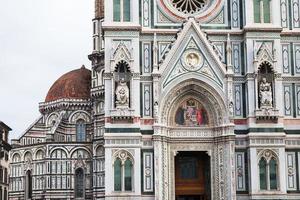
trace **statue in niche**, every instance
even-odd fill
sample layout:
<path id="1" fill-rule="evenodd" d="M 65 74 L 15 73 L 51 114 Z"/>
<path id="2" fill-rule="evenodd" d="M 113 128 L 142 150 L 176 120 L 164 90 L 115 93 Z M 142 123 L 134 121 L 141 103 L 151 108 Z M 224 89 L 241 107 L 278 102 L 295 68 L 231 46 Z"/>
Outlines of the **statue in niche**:
<path id="1" fill-rule="evenodd" d="M 115 92 L 116 96 L 116 105 L 117 109 L 118 107 L 122 107 L 129 108 L 129 89 L 127 85 L 127 82 L 123 79 L 125 78 L 122 78 L 119 83 L 117 87 Z"/>
<path id="2" fill-rule="evenodd" d="M 260 103 L 260 107 L 272 107 L 272 90 L 271 83 L 267 82 L 267 80 L 264 76 L 260 84 L 259 91 Z"/>

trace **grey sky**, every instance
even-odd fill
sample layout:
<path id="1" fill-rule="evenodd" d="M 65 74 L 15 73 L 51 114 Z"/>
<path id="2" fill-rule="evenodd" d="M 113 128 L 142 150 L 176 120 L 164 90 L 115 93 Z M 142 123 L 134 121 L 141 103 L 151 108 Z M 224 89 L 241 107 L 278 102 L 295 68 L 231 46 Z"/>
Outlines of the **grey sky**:
<path id="1" fill-rule="evenodd" d="M 21 135 L 30 124 L 39 117 L 38 103 L 44 101 L 46 95 L 49 89 L 56 79 L 65 73 L 73 69 L 78 68 L 83 64 L 90 69 L 90 63 L 87 56 L 92 50 L 92 20 L 94 12 L 94 0 L 0 0 L 0 107 L 0 120 L 3 121 L 13 129 L 10 138 L 16 138 Z"/>

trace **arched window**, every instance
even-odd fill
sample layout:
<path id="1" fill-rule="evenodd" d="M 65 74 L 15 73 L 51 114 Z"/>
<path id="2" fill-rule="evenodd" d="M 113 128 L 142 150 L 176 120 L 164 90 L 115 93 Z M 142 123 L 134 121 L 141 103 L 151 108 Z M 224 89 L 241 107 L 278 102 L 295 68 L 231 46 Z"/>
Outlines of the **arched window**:
<path id="1" fill-rule="evenodd" d="M 260 183 L 260 189 L 263 190 L 267 190 L 267 164 L 265 158 L 262 158 L 259 163 L 259 167 Z"/>
<path id="2" fill-rule="evenodd" d="M 132 189 L 132 163 L 128 158 L 125 162 L 125 177 L 124 175 L 125 183 L 125 191 L 131 191 Z"/>
<path id="3" fill-rule="evenodd" d="M 130 20 L 130 0 L 114 0 L 113 3 L 113 21 L 120 22 L 124 21 L 125 22 L 131 21 Z"/>
<path id="4" fill-rule="evenodd" d="M 86 125 L 84 121 L 85 120 L 78 120 L 76 124 L 76 138 L 77 142 L 82 142 L 86 141 Z"/>
<path id="5" fill-rule="evenodd" d="M 254 22 L 257 23 L 270 23 L 271 21 L 271 10 L 270 6 L 271 0 L 253 0 L 254 14 Z"/>
<path id="6" fill-rule="evenodd" d="M 131 158 L 127 152 L 123 151 L 122 151 L 118 153 L 114 162 L 114 190 L 117 191 L 132 191 L 133 185 L 132 176 L 133 178 L 133 163 Z"/>
<path id="7" fill-rule="evenodd" d="M 26 173 L 26 199 L 31 199 L 32 197 L 32 175 L 30 170 L 29 169 Z"/>
<path id="8" fill-rule="evenodd" d="M 77 170 L 76 168 L 75 175 L 75 198 L 84 198 L 85 194 L 84 177 L 84 172 L 82 168 L 78 168 Z"/>
<path id="9" fill-rule="evenodd" d="M 115 161 L 114 166 L 114 190 L 117 191 L 121 191 L 121 175 L 122 177 L 121 168 L 122 168 L 121 165 L 121 161 L 118 157 Z"/>
<path id="10" fill-rule="evenodd" d="M 277 163 L 275 159 L 273 158 L 272 158 L 269 163 L 270 177 L 269 176 L 270 180 L 270 189 L 273 190 L 277 190 Z"/>
<path id="11" fill-rule="evenodd" d="M 278 188 L 278 165 L 277 160 L 271 153 L 267 151 L 260 159 L 259 164 L 259 174 L 260 186 L 260 190 L 277 190 Z"/>

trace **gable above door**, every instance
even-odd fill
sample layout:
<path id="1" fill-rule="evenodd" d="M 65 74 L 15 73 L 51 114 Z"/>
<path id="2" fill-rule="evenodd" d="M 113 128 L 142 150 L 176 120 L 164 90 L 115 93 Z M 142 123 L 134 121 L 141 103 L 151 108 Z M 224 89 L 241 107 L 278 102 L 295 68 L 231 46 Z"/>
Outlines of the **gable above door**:
<path id="1" fill-rule="evenodd" d="M 184 25 L 182 31 L 178 35 L 177 41 L 175 41 L 166 57 L 162 62 L 159 68 L 159 72 L 162 76 L 161 83 L 161 87 L 165 88 L 175 80 L 180 79 L 184 79 L 189 76 L 194 78 L 201 79 L 206 82 L 210 82 L 218 87 L 223 90 L 224 88 L 224 80 L 226 73 L 226 66 L 221 62 L 219 57 L 206 37 L 204 33 L 200 28 L 194 18 L 189 18 L 187 22 Z"/>

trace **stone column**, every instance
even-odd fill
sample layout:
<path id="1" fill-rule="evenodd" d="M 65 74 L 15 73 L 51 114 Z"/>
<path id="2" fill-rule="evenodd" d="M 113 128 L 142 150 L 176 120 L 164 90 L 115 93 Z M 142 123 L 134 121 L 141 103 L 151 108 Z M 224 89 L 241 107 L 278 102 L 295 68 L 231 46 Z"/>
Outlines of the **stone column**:
<path id="1" fill-rule="evenodd" d="M 223 133 L 221 137 L 216 138 L 217 144 L 215 148 L 215 176 L 214 181 L 215 185 L 214 187 L 215 191 L 213 191 L 214 199 L 223 200 L 236 200 L 235 169 L 235 136 L 233 133 L 233 127 L 224 127 L 222 131 Z"/>
<path id="2" fill-rule="evenodd" d="M 169 199 L 168 190 L 169 186 L 170 186 L 168 182 L 169 182 L 168 175 L 169 175 L 168 166 L 168 150 L 167 146 L 168 146 L 166 137 L 162 135 L 162 129 L 159 127 L 154 127 L 154 134 L 153 138 L 154 144 L 154 161 L 155 171 L 154 169 L 155 177 L 155 200 L 165 200 Z"/>

